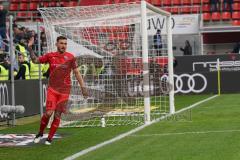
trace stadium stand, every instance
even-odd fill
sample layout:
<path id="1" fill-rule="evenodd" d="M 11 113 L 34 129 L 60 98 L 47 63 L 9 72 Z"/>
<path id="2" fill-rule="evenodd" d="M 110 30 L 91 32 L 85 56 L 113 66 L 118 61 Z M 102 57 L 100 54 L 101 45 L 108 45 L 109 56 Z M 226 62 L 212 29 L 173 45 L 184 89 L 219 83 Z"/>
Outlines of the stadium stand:
<path id="1" fill-rule="evenodd" d="M 204 21 L 213 23 L 217 21 L 232 21 L 227 24 L 238 25 L 235 20 L 238 20 L 240 16 L 240 1 L 235 0 L 232 7 L 234 12 L 232 14 L 228 6 L 227 10 L 223 10 L 223 1 L 221 4 L 220 11 L 218 12 L 211 13 L 211 8 L 208 0 L 148 0 L 148 2 L 167 11 L 172 12 L 172 14 L 187 14 L 202 13 Z M 16 15 L 18 21 L 30 20 L 34 20 L 39 21 L 39 19 L 36 15 L 38 7 L 60 7 L 58 6 L 67 7 L 81 6 L 100 5 L 118 3 L 122 3 L 133 2 L 137 0 L 90 0 L 92 1 L 86 0 L 63 0 L 65 1 L 56 0 L 50 1 L 46 0 L 42 1 L 38 0 L 10 0 L 9 11 Z M 31 15 L 34 15 L 32 19 Z"/>
<path id="2" fill-rule="evenodd" d="M 218 12 L 211 12 L 210 0 L 146 0 L 150 3 L 157 7 L 159 7 L 174 14 L 201 14 L 202 26 L 213 28 L 217 25 L 218 32 L 223 32 L 230 29 L 221 29 L 225 27 L 225 26 L 230 27 L 236 27 L 240 26 L 240 0 L 234 0 L 232 7 L 232 12 L 229 6 L 225 7 L 222 0 L 221 1 Z M 138 1 L 140 0 L 9 0 L 9 10 L 12 15 L 14 15 L 16 22 L 41 21 L 40 15 L 37 10 L 38 7 L 67 7 L 82 6 L 99 5 L 121 3 L 125 3 Z M 210 30 L 206 32 L 211 32 Z"/>

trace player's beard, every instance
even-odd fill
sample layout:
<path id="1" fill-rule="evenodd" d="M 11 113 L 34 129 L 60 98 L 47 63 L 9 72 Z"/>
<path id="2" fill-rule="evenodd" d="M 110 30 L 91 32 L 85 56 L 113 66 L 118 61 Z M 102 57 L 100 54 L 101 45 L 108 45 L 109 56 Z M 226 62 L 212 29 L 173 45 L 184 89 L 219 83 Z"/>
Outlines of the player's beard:
<path id="1" fill-rule="evenodd" d="M 58 52 L 62 54 L 65 53 L 66 49 L 64 48 L 60 48 L 59 47 Z"/>

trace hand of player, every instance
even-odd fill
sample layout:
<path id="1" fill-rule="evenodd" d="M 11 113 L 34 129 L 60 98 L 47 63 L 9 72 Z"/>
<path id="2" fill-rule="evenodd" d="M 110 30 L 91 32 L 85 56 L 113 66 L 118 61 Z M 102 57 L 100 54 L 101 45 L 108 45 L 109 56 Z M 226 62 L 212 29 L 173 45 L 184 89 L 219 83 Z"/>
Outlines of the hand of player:
<path id="1" fill-rule="evenodd" d="M 32 47 L 34 43 L 34 37 L 32 37 L 29 39 L 28 46 L 28 47 Z"/>
<path id="2" fill-rule="evenodd" d="M 86 98 L 89 96 L 87 89 L 84 87 L 82 87 L 82 89 L 81 87 L 82 93 L 85 99 Z"/>

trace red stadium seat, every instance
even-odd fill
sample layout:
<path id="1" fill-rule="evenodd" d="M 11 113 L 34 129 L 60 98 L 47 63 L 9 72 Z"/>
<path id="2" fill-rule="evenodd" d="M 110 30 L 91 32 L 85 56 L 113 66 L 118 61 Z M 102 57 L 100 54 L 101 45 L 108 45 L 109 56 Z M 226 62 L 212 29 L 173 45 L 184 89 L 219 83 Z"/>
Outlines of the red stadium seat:
<path id="1" fill-rule="evenodd" d="M 185 5 L 191 5 L 191 0 L 182 0 L 182 4 Z"/>
<path id="2" fill-rule="evenodd" d="M 172 8 L 171 9 L 171 13 L 176 14 L 180 13 L 179 12 L 179 7 L 174 7 Z"/>
<path id="3" fill-rule="evenodd" d="M 18 12 L 17 14 L 17 18 L 25 18 L 27 16 L 26 12 Z"/>
<path id="4" fill-rule="evenodd" d="M 166 7 L 162 9 L 166 11 L 168 12 L 171 12 L 171 8 L 170 7 Z"/>
<path id="5" fill-rule="evenodd" d="M 174 0 L 172 1 L 173 5 L 180 5 L 181 4 L 181 0 Z"/>
<path id="6" fill-rule="evenodd" d="M 219 21 L 221 18 L 221 14 L 218 12 L 213 12 L 212 15 L 212 21 Z"/>
<path id="7" fill-rule="evenodd" d="M 232 19 L 240 19 L 240 12 L 233 12 L 232 15 Z"/>
<path id="8" fill-rule="evenodd" d="M 126 0 L 124 1 L 128 1 L 124 3 L 136 2 L 138 0 Z M 145 0 L 147 3 L 151 3 L 151 0 Z M 148 2 L 148 1 L 149 1 L 150 2 Z"/>
<path id="9" fill-rule="evenodd" d="M 150 3 L 151 4 L 152 4 L 152 0 L 146 0 L 146 2 Z"/>
<path id="10" fill-rule="evenodd" d="M 122 0 L 122 4 L 123 3 L 136 2 L 136 0 Z M 146 2 L 148 1 L 146 0 L 145 0 Z"/>
<path id="11" fill-rule="evenodd" d="M 70 1 L 68 5 L 69 7 L 73 7 L 78 5 L 78 2 L 76 1 Z M 106 0 L 105 3 L 105 4 L 109 4 Z"/>
<path id="12" fill-rule="evenodd" d="M 240 3 L 234 3 L 233 6 L 233 10 L 236 11 L 240 11 Z"/>
<path id="13" fill-rule="evenodd" d="M 49 5 L 49 2 L 43 2 L 43 6 L 46 7 L 50 6 Z"/>
<path id="14" fill-rule="evenodd" d="M 38 13 L 32 13 L 33 18 L 35 18 L 39 17 Z"/>
<path id="15" fill-rule="evenodd" d="M 68 2 L 60 2 L 61 5 L 65 7 L 68 7 Z"/>
<path id="16" fill-rule="evenodd" d="M 36 3 L 30 3 L 29 6 L 29 10 L 37 10 L 38 6 L 38 4 Z"/>
<path id="17" fill-rule="evenodd" d="M 192 3 L 195 4 L 199 4 L 200 5 L 201 4 L 201 0 L 193 0 Z"/>
<path id="18" fill-rule="evenodd" d="M 161 0 L 152 0 L 152 4 L 156 6 L 161 6 Z"/>
<path id="19" fill-rule="evenodd" d="M 31 12 L 27 12 L 26 14 L 26 18 L 27 18 L 31 19 L 32 17 L 32 13 Z"/>
<path id="20" fill-rule="evenodd" d="M 211 14 L 209 13 L 203 13 L 203 20 L 206 21 L 210 21 L 211 19 Z"/>
<path id="21" fill-rule="evenodd" d="M 43 19 L 39 18 L 35 19 L 35 22 L 43 22 Z"/>
<path id="22" fill-rule="evenodd" d="M 31 12 L 18 12 L 17 15 L 16 19 L 17 18 L 16 20 L 25 21 L 32 21 L 32 16 Z"/>
<path id="23" fill-rule="evenodd" d="M 122 3 L 122 1 L 120 0 L 114 0 L 114 3 Z"/>
<path id="24" fill-rule="evenodd" d="M 28 4 L 26 3 L 20 3 L 20 5 L 19 10 L 24 11 L 28 10 Z"/>
<path id="25" fill-rule="evenodd" d="M 240 26 L 240 20 L 233 20 L 232 23 L 232 25 L 236 26 Z"/>
<path id="26" fill-rule="evenodd" d="M 202 7 L 202 12 L 210 12 L 210 5 L 208 4 L 203 4 Z"/>
<path id="27" fill-rule="evenodd" d="M 202 3 L 206 3 L 209 4 L 209 0 L 202 0 Z"/>
<path id="28" fill-rule="evenodd" d="M 170 6 L 171 4 L 171 0 L 163 0 L 163 5 L 166 6 Z"/>
<path id="29" fill-rule="evenodd" d="M 231 13 L 229 12 L 223 12 L 222 15 L 222 20 L 230 20 L 231 18 Z"/>
<path id="30" fill-rule="evenodd" d="M 50 2 L 49 4 L 48 2 L 48 7 L 56 7 L 57 6 L 57 2 Z"/>
<path id="31" fill-rule="evenodd" d="M 187 14 L 191 13 L 191 7 L 183 7 L 182 6 L 181 11 L 183 14 Z"/>
<path id="32" fill-rule="evenodd" d="M 17 11 L 18 9 L 18 4 L 16 3 L 11 3 L 9 7 L 9 10 L 12 11 Z"/>
<path id="33" fill-rule="evenodd" d="M 200 13 L 200 6 L 192 6 L 191 9 L 191 13 Z"/>
<path id="34" fill-rule="evenodd" d="M 104 4 L 112 4 L 112 0 L 104 0 Z M 78 6 L 78 1 L 77 4 Z M 72 0 L 72 2 L 73 2 L 73 1 Z"/>

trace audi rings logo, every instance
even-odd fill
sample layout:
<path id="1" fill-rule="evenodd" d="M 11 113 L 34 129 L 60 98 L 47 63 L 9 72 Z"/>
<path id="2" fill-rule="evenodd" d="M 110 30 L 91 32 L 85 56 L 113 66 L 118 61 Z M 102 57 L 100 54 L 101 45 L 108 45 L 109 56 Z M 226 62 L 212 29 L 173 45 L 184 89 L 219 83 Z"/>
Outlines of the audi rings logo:
<path id="1" fill-rule="evenodd" d="M 204 91 L 206 89 L 207 85 L 207 80 L 205 76 L 199 73 L 196 73 L 191 75 L 189 74 L 174 75 L 175 87 L 174 86 L 175 92 L 176 93 L 182 93 L 186 94 L 191 92 L 194 93 L 200 93 Z M 201 83 L 200 87 L 196 88 L 197 85 L 195 84 L 200 83 L 201 79 L 204 82 L 202 83 Z M 168 78 L 168 76 L 166 75 L 164 75 L 160 78 L 163 79 Z"/>
<path id="2" fill-rule="evenodd" d="M 2 84 L 1 82 L 0 87 L 0 106 L 9 104 L 9 101 L 8 88 L 6 83 Z M 7 116 L 7 114 L 2 114 L 0 111 L 0 118 L 8 117 Z"/>

